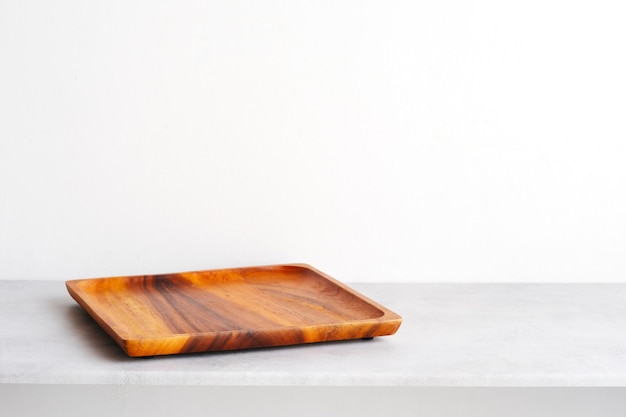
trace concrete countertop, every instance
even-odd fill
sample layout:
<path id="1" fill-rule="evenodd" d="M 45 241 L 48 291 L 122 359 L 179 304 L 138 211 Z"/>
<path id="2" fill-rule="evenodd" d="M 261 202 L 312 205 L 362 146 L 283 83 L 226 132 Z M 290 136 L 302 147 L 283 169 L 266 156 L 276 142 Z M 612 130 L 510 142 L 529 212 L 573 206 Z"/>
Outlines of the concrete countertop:
<path id="1" fill-rule="evenodd" d="M 404 322 L 395 335 L 373 339 L 240 351 L 167 356 L 148 359 L 129 358 L 70 297 L 62 281 L 0 281 L 0 383 L 21 384 L 128 384 L 132 385 L 377 386 L 417 387 L 626 387 L 626 284 L 348 284 L 353 288 L 401 315 Z"/>

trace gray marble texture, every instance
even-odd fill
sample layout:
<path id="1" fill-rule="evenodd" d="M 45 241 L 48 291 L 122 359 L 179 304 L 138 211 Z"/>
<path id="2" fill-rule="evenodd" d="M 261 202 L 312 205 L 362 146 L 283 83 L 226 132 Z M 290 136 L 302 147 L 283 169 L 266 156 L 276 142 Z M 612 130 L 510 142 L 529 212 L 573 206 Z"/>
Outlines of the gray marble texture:
<path id="1" fill-rule="evenodd" d="M 403 323 L 396 335 L 373 339 L 242 351 L 165 356 L 148 359 L 129 358 L 68 295 L 63 282 L 37 281 L 0 281 L 0 383 L 25 384 L 128 384 L 152 385 L 379 386 L 436 387 L 626 387 L 626 284 L 349 284 L 353 288 L 403 316 Z"/>

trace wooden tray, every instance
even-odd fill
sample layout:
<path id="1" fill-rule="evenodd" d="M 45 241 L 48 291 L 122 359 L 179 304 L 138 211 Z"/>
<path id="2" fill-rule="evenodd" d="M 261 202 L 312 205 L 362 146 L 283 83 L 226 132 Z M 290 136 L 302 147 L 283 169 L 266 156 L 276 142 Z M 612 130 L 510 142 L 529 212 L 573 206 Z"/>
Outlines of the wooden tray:
<path id="1" fill-rule="evenodd" d="M 67 291 L 119 345 L 130 356 L 146 356 L 265 347 L 373 337 L 394 334 L 401 323 L 401 317 L 305 263 L 167 274 L 76 280 L 66 281 Z"/>

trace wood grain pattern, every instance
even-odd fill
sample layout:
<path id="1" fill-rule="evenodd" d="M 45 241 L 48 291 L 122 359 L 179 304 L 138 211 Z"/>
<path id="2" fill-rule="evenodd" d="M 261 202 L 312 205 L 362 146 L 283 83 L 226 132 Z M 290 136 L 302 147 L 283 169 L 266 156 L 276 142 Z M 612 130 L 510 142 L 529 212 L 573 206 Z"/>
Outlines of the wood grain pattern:
<path id="1" fill-rule="evenodd" d="M 242 349 L 373 337 L 394 334 L 401 323 L 401 317 L 310 266 L 303 264 L 293 264 L 168 274 L 75 280 L 66 281 L 68 292 L 120 346 L 130 356 L 149 356 L 196 352 Z"/>

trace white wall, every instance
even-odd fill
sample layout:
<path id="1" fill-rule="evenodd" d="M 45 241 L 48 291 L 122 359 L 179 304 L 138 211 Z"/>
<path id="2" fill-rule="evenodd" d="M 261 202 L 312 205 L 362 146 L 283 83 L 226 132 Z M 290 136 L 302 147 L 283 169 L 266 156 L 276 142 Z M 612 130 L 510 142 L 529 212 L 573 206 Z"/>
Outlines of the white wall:
<path id="1" fill-rule="evenodd" d="M 345 1 L 56 1 L 0 0 L 0 279 L 58 279 L 162 272 L 305 261 L 344 281 L 626 281 L 626 40 L 625 8 L 620 1 Z"/>

